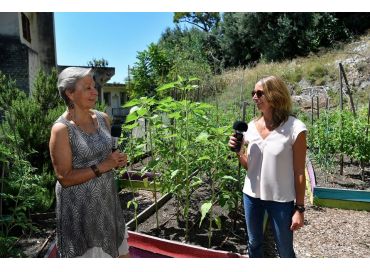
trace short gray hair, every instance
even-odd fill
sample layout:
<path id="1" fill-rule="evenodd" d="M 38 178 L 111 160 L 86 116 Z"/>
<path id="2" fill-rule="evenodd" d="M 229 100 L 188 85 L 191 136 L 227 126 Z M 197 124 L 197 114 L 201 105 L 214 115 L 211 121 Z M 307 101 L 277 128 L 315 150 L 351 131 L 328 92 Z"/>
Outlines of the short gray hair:
<path id="1" fill-rule="evenodd" d="M 74 91 L 76 82 L 81 79 L 87 76 L 89 76 L 93 77 L 93 69 L 91 68 L 75 67 L 69 67 L 65 69 L 59 74 L 58 78 L 57 87 L 60 95 L 63 99 L 68 107 L 72 105 L 71 102 L 66 94 L 66 90 L 70 90 Z"/>

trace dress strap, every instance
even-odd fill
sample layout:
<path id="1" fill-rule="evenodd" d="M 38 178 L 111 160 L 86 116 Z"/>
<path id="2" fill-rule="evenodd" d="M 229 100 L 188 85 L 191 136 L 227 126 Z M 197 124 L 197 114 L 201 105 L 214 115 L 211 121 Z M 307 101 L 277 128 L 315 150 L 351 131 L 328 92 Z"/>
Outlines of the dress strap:
<path id="1" fill-rule="evenodd" d="M 105 118 L 102 112 L 95 110 L 93 110 L 97 117 L 99 127 L 106 129 L 108 131 L 110 131 L 110 128 L 108 128 L 106 123 Z"/>

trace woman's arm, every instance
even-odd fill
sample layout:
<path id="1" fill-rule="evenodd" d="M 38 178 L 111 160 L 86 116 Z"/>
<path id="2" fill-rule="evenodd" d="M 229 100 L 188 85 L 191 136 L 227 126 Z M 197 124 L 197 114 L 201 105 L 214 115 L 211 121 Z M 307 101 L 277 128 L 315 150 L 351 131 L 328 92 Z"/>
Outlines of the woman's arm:
<path id="1" fill-rule="evenodd" d="M 293 146 L 293 165 L 296 196 L 296 205 L 304 205 L 305 189 L 306 184 L 305 171 L 305 163 L 307 147 L 306 140 L 306 134 L 303 130 L 298 136 Z"/>
<path id="2" fill-rule="evenodd" d="M 55 123 L 52 128 L 50 140 L 49 145 L 50 154 L 55 173 L 59 182 L 60 182 L 63 187 L 67 187 L 84 183 L 96 177 L 94 171 L 89 167 L 81 169 L 73 169 L 72 164 L 72 152 L 71 147 L 69 142 L 68 129 L 65 125 L 60 123 Z M 118 153 L 114 152 L 105 160 L 97 165 L 98 170 L 102 173 L 106 172 L 120 165 L 119 161 L 120 157 Z"/>
<path id="3" fill-rule="evenodd" d="M 244 168 L 247 170 L 248 170 L 248 156 L 246 152 L 246 149 L 244 145 L 242 145 L 240 152 L 236 153 L 240 163 L 243 167 Z"/>
<path id="4" fill-rule="evenodd" d="M 296 205 L 304 206 L 305 190 L 306 183 L 305 174 L 305 163 L 307 147 L 306 140 L 306 134 L 303 130 L 298 136 L 293 146 L 293 161 L 294 179 L 294 183 L 296 195 Z M 292 223 L 290 228 L 292 231 L 297 230 L 304 225 L 304 213 L 296 210 L 293 215 L 292 219 Z"/>

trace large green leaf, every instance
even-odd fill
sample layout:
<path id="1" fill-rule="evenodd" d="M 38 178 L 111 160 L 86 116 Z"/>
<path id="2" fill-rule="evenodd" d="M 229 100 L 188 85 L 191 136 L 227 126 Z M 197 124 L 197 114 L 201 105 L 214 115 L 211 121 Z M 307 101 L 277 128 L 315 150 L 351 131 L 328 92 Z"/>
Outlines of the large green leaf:
<path id="1" fill-rule="evenodd" d="M 136 112 L 139 117 L 145 116 L 146 113 L 147 115 L 148 110 L 146 108 L 142 107 L 140 107 Z"/>
<path id="2" fill-rule="evenodd" d="M 139 104 L 139 100 L 138 99 L 135 99 L 131 100 L 126 103 L 122 106 L 124 108 L 131 107 L 135 106 Z"/>
<path id="3" fill-rule="evenodd" d="M 167 90 L 175 87 L 175 82 L 170 82 L 172 83 L 168 83 L 161 86 L 157 88 L 157 92 L 158 90 L 159 92 Z"/>
<path id="4" fill-rule="evenodd" d="M 219 216 L 217 216 L 214 218 L 214 222 L 216 223 L 218 229 L 220 230 L 221 228 L 221 220 Z"/>
<path id="5" fill-rule="evenodd" d="M 126 121 L 124 122 L 128 123 L 132 121 L 137 121 L 137 120 L 139 117 L 136 112 L 134 112 L 130 113 L 126 118 Z"/>
<path id="6" fill-rule="evenodd" d="M 197 137 L 195 140 L 197 142 L 207 142 L 210 135 L 206 132 L 201 132 Z"/>
<path id="7" fill-rule="evenodd" d="M 225 180 L 238 181 L 237 179 L 231 176 L 226 175 L 221 178 Z"/>
<path id="8" fill-rule="evenodd" d="M 123 126 L 124 129 L 128 130 L 132 130 L 134 128 L 139 126 L 139 125 L 136 121 L 135 123 L 126 125 Z"/>
<path id="9" fill-rule="evenodd" d="M 207 214 L 211 208 L 212 206 L 212 202 L 210 201 L 206 201 L 208 202 L 203 203 L 201 207 L 201 219 L 199 225 L 200 227 L 202 223 L 202 222 Z"/>
<path id="10" fill-rule="evenodd" d="M 171 180 L 177 175 L 180 170 L 178 169 L 175 170 L 171 172 L 171 178 L 170 176 Z"/>

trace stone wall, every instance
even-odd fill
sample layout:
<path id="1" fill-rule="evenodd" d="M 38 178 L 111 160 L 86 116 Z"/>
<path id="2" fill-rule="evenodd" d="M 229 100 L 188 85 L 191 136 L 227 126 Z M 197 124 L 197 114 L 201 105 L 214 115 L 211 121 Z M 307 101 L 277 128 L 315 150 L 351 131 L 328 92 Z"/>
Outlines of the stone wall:
<path id="1" fill-rule="evenodd" d="M 11 75 L 12 80 L 16 80 L 16 84 L 18 88 L 23 90 L 27 93 L 29 93 L 29 74 L 28 70 L 29 68 L 29 64 L 28 47 L 20 43 L 19 37 L 13 37 L 0 35 L 0 49 L 1 47 L 0 56 L 0 71 L 8 76 Z"/>

